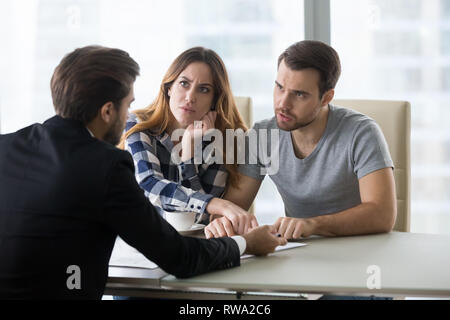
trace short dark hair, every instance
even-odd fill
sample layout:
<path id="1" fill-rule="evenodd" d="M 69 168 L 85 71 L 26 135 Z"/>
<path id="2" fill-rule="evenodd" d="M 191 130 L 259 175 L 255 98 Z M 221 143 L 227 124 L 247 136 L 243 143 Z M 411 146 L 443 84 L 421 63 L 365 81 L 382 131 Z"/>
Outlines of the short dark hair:
<path id="1" fill-rule="evenodd" d="M 85 125 L 95 118 L 100 108 L 107 102 L 113 102 L 115 108 L 119 108 L 121 100 L 129 94 L 131 87 L 139 73 L 139 65 L 131 58 L 127 52 L 119 49 L 108 48 L 100 46 L 88 46 L 74 50 L 65 56 L 55 70 L 51 80 L 51 90 L 53 103 L 56 113 L 62 117 L 82 121 Z"/>
<path id="2" fill-rule="evenodd" d="M 320 75 L 319 89 L 320 97 L 327 91 L 335 88 L 337 82 L 340 76 L 341 70 L 340 60 L 337 52 L 330 46 L 320 41 L 305 40 L 303 41 L 297 42 L 288 47 L 279 57 L 278 62 L 278 68 L 283 59 L 290 70 L 300 70 L 310 68 L 317 70 Z"/>

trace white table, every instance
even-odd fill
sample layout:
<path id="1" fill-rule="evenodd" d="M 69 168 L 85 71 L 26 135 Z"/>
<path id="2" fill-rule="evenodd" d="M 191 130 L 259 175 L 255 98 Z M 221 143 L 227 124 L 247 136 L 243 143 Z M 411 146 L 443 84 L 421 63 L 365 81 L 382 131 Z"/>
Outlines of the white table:
<path id="1" fill-rule="evenodd" d="M 289 293 L 285 297 L 300 298 L 305 297 L 300 293 L 352 295 L 403 296 L 415 296 L 450 297 L 450 235 L 436 235 L 392 232 L 388 234 L 369 235 L 348 237 L 303 239 L 307 246 L 279 252 L 273 255 L 242 260 L 240 267 L 218 271 L 185 279 L 178 279 L 159 270 L 147 270 L 132 268 L 111 268 L 105 294 L 156 297 L 205 298 L 232 298 L 255 297 L 249 292 Z M 379 289 L 370 288 L 378 281 L 367 281 L 376 279 L 377 274 L 368 272 L 379 271 Z"/>

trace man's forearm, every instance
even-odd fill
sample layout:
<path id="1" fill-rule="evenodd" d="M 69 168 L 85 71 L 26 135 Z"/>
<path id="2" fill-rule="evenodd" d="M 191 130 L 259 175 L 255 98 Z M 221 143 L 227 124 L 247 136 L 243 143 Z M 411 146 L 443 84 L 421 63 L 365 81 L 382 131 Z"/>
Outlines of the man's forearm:
<path id="1" fill-rule="evenodd" d="M 306 219 L 310 223 L 312 224 L 313 230 L 312 234 L 324 236 L 344 236 L 361 234 L 380 233 L 390 232 L 392 229 L 395 222 L 396 214 L 396 209 L 383 207 L 373 203 L 364 203 L 354 207 L 334 214 L 324 215 Z"/>

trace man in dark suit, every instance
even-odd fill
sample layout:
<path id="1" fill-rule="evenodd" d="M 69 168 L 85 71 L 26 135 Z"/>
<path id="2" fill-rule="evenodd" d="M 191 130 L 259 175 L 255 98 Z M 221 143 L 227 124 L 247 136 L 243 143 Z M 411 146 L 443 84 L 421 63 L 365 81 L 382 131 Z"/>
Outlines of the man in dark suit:
<path id="1" fill-rule="evenodd" d="M 108 273 L 108 263 L 117 234 L 166 271 L 179 277 L 187 277 L 213 270 L 239 266 L 242 252 L 261 255 L 272 252 L 277 245 L 284 244 L 286 240 L 275 236 L 271 227 L 265 226 L 257 228 L 240 238 L 199 239 L 180 236 L 154 209 L 135 180 L 133 162 L 130 154 L 115 147 L 124 129 L 129 106 L 134 99 L 133 85 L 139 70 L 137 63 L 124 51 L 95 46 L 79 48 L 66 56 L 56 68 L 51 81 L 52 98 L 57 115 L 40 124 L 35 124 L 11 134 L 0 135 L 0 298 L 69 298 L 100 299 L 103 293 Z M 76 272 L 80 283 L 71 281 Z"/>

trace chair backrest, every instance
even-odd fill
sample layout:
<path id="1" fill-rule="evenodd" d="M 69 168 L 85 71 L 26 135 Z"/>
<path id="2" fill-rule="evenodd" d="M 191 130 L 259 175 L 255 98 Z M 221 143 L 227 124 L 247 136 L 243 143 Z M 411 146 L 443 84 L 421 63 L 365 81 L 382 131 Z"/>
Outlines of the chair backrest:
<path id="1" fill-rule="evenodd" d="M 252 99 L 250 97 L 246 97 L 234 96 L 235 100 L 238 110 L 242 117 L 244 121 L 249 130 L 252 127 L 253 123 Z M 248 211 L 250 214 L 254 214 L 254 203 L 252 203 L 252 204 Z"/>
<path id="2" fill-rule="evenodd" d="M 249 97 L 242 97 L 236 96 L 235 99 L 236 105 L 244 121 L 248 128 L 251 128 L 253 124 L 252 102 L 252 99 Z"/>
<path id="3" fill-rule="evenodd" d="M 375 120 L 380 127 L 386 139 L 395 168 L 394 173 L 397 197 L 397 217 L 394 229 L 395 231 L 409 232 L 410 228 L 410 150 L 410 126 L 411 110 L 410 103 L 405 101 L 360 100 L 333 100 L 331 104 L 348 108 L 366 115 Z"/>

